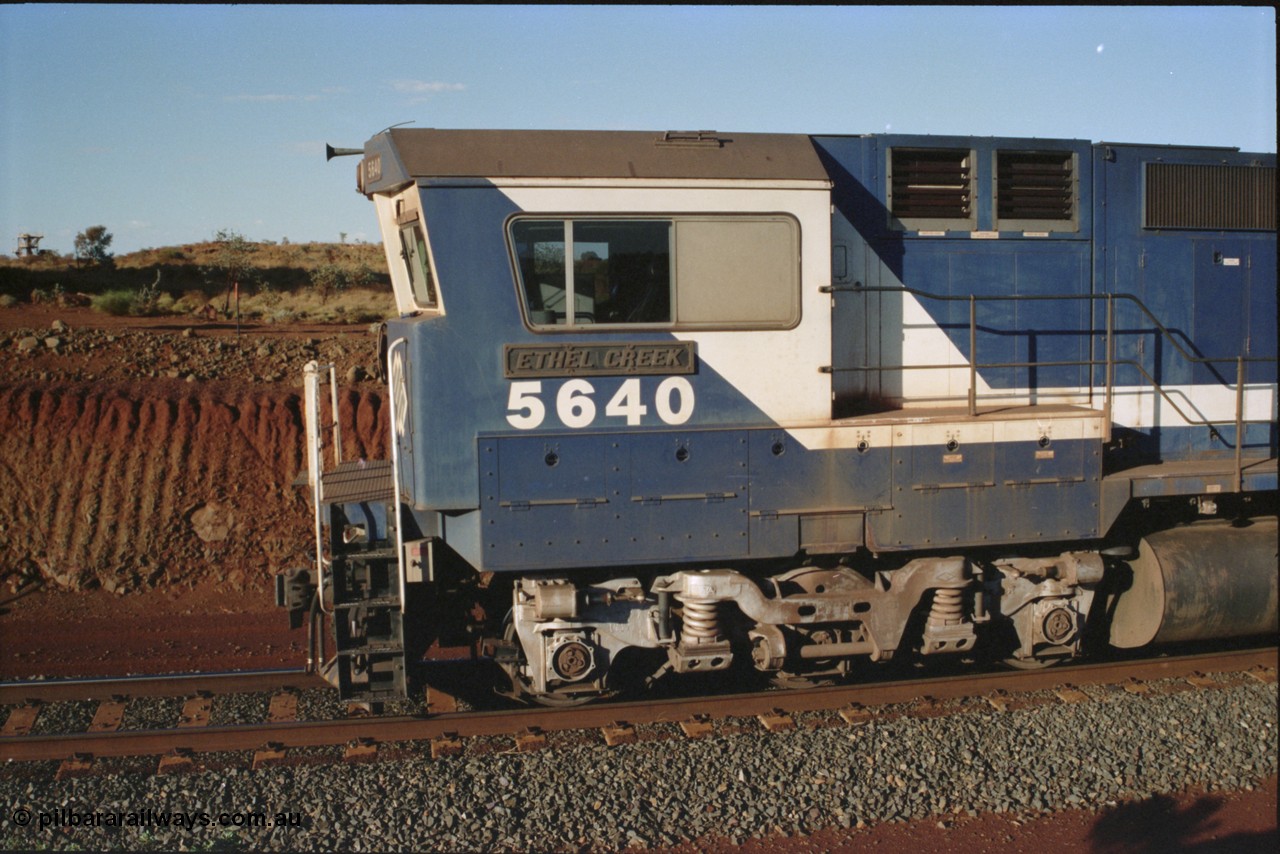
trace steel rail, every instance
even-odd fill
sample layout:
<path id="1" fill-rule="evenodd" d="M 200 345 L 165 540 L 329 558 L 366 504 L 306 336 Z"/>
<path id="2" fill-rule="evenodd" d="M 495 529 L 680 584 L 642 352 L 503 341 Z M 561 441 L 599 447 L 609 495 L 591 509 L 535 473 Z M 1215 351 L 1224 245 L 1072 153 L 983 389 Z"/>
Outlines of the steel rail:
<path id="1" fill-rule="evenodd" d="M 528 730 L 552 731 L 598 728 L 624 721 L 629 724 L 674 723 L 710 713 L 723 718 L 757 716 L 776 712 L 831 711 L 856 704 L 869 707 L 917 701 L 927 697 L 937 700 L 979 696 L 996 691 L 1028 692 L 1061 686 L 1114 683 L 1131 678 L 1161 679 L 1183 677 L 1204 672 L 1239 671 L 1259 666 L 1277 668 L 1277 648 L 1050 668 L 1042 671 L 1013 671 L 974 676 L 963 675 L 864 685 L 595 705 L 563 710 L 534 709 L 454 713 L 430 717 L 357 718 L 340 720 L 143 731 L 120 731 L 110 734 L 84 733 L 56 736 L 15 736 L 0 738 L 0 760 L 25 761 L 61 760 L 83 753 L 98 757 L 160 755 L 180 750 L 196 753 L 249 751 L 269 746 L 278 748 L 344 745 L 366 738 L 385 743 L 464 737 L 515 735 Z"/>
<path id="2" fill-rule="evenodd" d="M 192 696 L 202 692 L 213 694 L 247 693 L 278 690 L 328 687 L 328 683 L 318 676 L 303 669 L 292 668 L 274 670 L 148 675 L 102 678 L 77 678 L 0 682 L 0 705 L 15 705 L 33 701 L 42 702 L 107 700 L 117 696 L 142 697 L 169 697 Z"/>

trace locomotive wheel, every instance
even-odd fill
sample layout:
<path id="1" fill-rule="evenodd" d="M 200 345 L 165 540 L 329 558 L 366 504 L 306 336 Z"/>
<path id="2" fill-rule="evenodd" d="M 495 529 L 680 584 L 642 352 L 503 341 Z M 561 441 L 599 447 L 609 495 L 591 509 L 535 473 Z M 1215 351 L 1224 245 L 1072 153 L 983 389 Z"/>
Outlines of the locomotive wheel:
<path id="1" fill-rule="evenodd" d="M 498 692 L 516 699 L 552 708 L 569 708 L 583 705 L 606 695 L 600 692 L 591 692 L 570 694 L 534 692 L 521 671 L 526 662 L 513 622 L 509 614 L 504 625 L 503 638 L 521 650 L 520 659 L 517 663 L 501 666 L 510 684 L 510 690 Z"/>
<path id="2" fill-rule="evenodd" d="M 845 675 L 840 673 L 824 672 L 792 672 L 784 669 L 772 673 L 769 678 L 769 682 L 773 687 L 788 689 L 806 689 L 832 686 L 840 683 L 845 680 Z M 829 659 L 824 661 L 813 661 L 814 670 L 827 671 L 836 663 Z"/>
<path id="3" fill-rule="evenodd" d="M 779 671 L 769 676 L 769 684 L 774 687 L 793 690 L 800 689 L 807 689 L 833 686 L 842 681 L 842 677 L 836 674 L 819 676 L 800 674 L 794 674 L 784 671 Z"/>
<path id="4" fill-rule="evenodd" d="M 800 567 L 777 578 L 787 593 L 802 592 L 809 594 L 818 594 L 854 584 L 861 585 L 847 570 L 831 569 L 820 567 Z M 845 680 L 845 676 L 838 673 L 809 673 L 780 670 L 769 675 L 769 683 L 774 687 L 790 689 L 803 689 L 832 686 Z"/>
<path id="5" fill-rule="evenodd" d="M 1054 666 L 1065 659 L 1060 657 L 1052 658 L 1042 658 L 1020 659 L 1012 657 L 1008 657 L 1003 660 L 1006 665 L 1014 669 L 1028 671 L 1039 670 Z"/>

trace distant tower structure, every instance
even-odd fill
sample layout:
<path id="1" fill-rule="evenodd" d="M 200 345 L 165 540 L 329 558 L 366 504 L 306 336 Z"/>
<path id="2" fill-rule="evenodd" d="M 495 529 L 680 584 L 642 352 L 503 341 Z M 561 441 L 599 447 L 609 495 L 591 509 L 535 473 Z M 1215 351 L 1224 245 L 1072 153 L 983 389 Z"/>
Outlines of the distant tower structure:
<path id="1" fill-rule="evenodd" d="M 43 239 L 43 235 L 38 235 L 26 233 L 21 233 L 18 238 L 18 246 L 15 254 L 19 257 L 26 256 L 35 256 L 39 254 L 38 244 L 41 239 Z"/>

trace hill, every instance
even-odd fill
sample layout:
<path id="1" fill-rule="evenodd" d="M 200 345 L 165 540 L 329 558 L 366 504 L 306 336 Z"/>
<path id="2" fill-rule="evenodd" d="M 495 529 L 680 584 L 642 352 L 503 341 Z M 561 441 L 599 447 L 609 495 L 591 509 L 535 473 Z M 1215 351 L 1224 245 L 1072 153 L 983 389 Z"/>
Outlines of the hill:
<path id="1" fill-rule="evenodd" d="M 106 265 L 88 264 L 54 252 L 31 257 L 0 257 L 0 308 L 18 309 L 25 304 L 89 305 L 108 314 L 234 316 L 237 307 L 228 293 L 232 270 L 239 270 L 239 316 L 271 323 L 305 321 L 368 323 L 393 314 L 394 306 L 381 243 L 298 243 L 205 241 L 177 246 L 145 249 L 116 256 Z"/>

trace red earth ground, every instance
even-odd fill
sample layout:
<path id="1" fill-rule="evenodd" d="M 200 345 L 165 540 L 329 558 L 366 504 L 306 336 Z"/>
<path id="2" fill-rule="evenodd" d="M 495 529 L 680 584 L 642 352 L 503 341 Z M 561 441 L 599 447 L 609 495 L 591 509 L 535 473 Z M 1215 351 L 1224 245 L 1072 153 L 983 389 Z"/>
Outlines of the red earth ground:
<path id="1" fill-rule="evenodd" d="M 305 632 L 289 630 L 285 616 L 272 606 L 271 577 L 278 569 L 306 564 L 313 539 L 307 499 L 291 484 L 304 465 L 300 390 L 301 366 L 310 359 L 336 364 L 341 379 L 372 370 L 374 340 L 365 326 L 243 326 L 238 337 L 233 324 L 205 324 L 180 318 L 119 318 L 82 309 L 26 306 L 0 310 L 0 626 L 0 679 L 295 667 L 304 664 Z M 1271 851 L 1277 848 L 1276 778 L 1252 791 L 1185 795 L 1019 819 L 987 814 L 824 832 L 808 837 L 749 840 L 735 851 L 805 851 Z M 387 426 L 380 385 L 358 379 L 343 384 L 339 408 L 347 459 L 385 457 Z M 724 840 L 709 839 L 678 850 L 730 849 Z"/>

